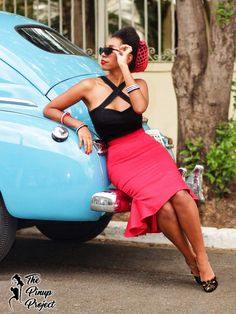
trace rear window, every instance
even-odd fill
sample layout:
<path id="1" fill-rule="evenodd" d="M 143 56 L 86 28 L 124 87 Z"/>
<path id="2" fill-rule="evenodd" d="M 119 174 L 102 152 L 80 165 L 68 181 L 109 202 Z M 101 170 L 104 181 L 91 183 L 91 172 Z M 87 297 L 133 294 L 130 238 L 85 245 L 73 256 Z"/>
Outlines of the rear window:
<path id="1" fill-rule="evenodd" d="M 78 55 L 83 56 L 88 56 L 84 51 L 72 43 L 64 37 L 55 31 L 49 28 L 41 26 L 31 25 L 24 25 L 16 27 L 17 32 L 27 40 L 39 48 L 51 53 L 64 54 Z"/>

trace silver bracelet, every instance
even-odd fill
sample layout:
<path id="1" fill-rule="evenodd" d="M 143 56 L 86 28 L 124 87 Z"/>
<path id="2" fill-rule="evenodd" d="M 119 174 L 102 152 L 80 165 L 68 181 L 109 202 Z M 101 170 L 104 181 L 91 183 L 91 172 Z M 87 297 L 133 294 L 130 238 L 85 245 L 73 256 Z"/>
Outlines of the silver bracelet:
<path id="1" fill-rule="evenodd" d="M 89 128 L 87 127 L 89 126 L 84 123 L 82 123 L 76 130 L 77 135 L 78 133 L 78 132 L 81 128 L 85 127 Z"/>
<path id="2" fill-rule="evenodd" d="M 129 86 L 126 88 L 127 93 L 129 93 L 135 90 L 140 89 L 140 86 L 137 84 L 133 84 Z"/>

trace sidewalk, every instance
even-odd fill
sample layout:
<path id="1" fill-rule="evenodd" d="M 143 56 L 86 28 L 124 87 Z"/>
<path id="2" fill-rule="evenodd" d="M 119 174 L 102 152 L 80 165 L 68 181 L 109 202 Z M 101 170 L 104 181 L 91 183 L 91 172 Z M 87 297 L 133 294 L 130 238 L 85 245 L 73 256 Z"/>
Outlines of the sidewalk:
<path id="1" fill-rule="evenodd" d="M 97 239 L 105 241 L 106 240 L 111 240 L 137 243 L 158 244 L 162 244 L 173 245 L 162 233 L 156 234 L 148 234 L 144 236 L 126 238 L 123 234 L 127 223 L 120 221 L 111 221 L 107 227 L 97 238 Z M 202 229 L 205 245 L 207 248 L 228 249 L 236 249 L 236 229 L 230 228 L 225 228 L 219 229 L 211 227 L 202 227 Z M 18 231 L 18 234 L 23 235 L 36 236 L 41 234 L 35 226 L 30 228 L 24 229 Z"/>
<path id="2" fill-rule="evenodd" d="M 173 245 L 162 233 L 156 234 L 148 234 L 143 236 L 127 238 L 123 235 L 127 223 L 120 221 L 111 221 L 107 227 L 97 238 L 103 240 L 101 239 L 105 239 L 121 241 L 137 242 L 152 244 L 164 244 Z M 219 229 L 212 227 L 202 227 L 202 231 L 204 239 L 205 246 L 209 248 L 230 249 L 236 249 L 236 229 L 230 228 L 225 228 Z"/>

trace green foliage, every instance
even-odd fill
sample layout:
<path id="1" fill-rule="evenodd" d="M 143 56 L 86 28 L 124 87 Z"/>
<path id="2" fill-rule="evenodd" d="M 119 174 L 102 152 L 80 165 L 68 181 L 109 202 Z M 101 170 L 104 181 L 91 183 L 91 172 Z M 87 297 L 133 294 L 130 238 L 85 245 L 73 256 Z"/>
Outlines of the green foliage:
<path id="1" fill-rule="evenodd" d="M 216 139 L 215 143 L 210 146 L 209 150 L 206 155 L 206 169 L 205 176 L 208 177 L 210 183 L 214 186 L 215 190 L 218 195 L 224 195 L 230 193 L 229 184 L 236 179 L 236 121 L 231 119 L 227 122 L 221 123 L 216 130 Z"/>
<path id="2" fill-rule="evenodd" d="M 200 138 L 194 141 L 187 140 L 185 144 L 186 148 L 180 153 L 181 161 L 188 171 L 192 171 L 195 165 L 199 163 L 204 165 L 205 171 L 204 175 L 207 177 L 217 195 L 222 196 L 229 194 L 231 192 L 229 188 L 230 184 L 236 180 L 236 120 L 233 119 L 236 111 L 236 81 L 233 81 L 232 88 L 234 103 L 233 102 L 234 110 L 233 117 L 226 122 L 220 123 L 216 130 L 216 138 L 214 143 L 210 147 L 207 153 L 206 152 L 205 162 L 202 162 L 201 153 L 203 146 L 203 140 Z"/>
<path id="3" fill-rule="evenodd" d="M 236 110 L 236 81 L 235 79 L 232 83 L 232 87 L 231 91 L 232 89 L 233 99 L 233 105 L 234 111 L 232 119 L 234 118 Z"/>
<path id="4" fill-rule="evenodd" d="M 234 14 L 234 12 L 232 0 L 223 0 L 218 3 L 218 6 L 216 10 L 216 21 L 219 26 L 219 27 L 223 28 L 224 27 L 228 24 L 230 19 Z"/>
<path id="5" fill-rule="evenodd" d="M 182 151 L 180 153 L 181 163 L 188 171 L 187 176 L 192 171 L 196 164 L 199 164 L 201 160 L 201 150 L 203 146 L 203 142 L 201 138 L 198 138 L 194 141 L 188 140 L 185 142 L 185 146 L 186 148 Z"/>

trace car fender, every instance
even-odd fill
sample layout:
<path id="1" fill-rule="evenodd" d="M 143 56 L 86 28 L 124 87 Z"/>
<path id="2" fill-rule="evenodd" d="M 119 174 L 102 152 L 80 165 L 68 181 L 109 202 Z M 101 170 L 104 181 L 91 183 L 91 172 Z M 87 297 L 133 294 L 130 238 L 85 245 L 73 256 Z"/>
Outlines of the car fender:
<path id="1" fill-rule="evenodd" d="M 78 138 L 75 130 L 68 128 L 69 136 L 67 140 L 60 143 L 53 140 L 51 136 L 52 129 L 59 124 L 48 119 L 17 113 L 4 111 L 0 111 L 0 184 L 0 190 L 3 196 L 6 207 L 11 215 L 18 218 L 29 219 L 81 221 L 97 220 L 102 214 L 90 211 L 90 200 L 92 195 L 96 192 L 106 189 L 109 183 L 106 172 L 105 161 L 105 157 L 98 155 L 95 149 L 90 155 L 86 155 L 82 149 L 79 149 L 78 142 Z"/>

